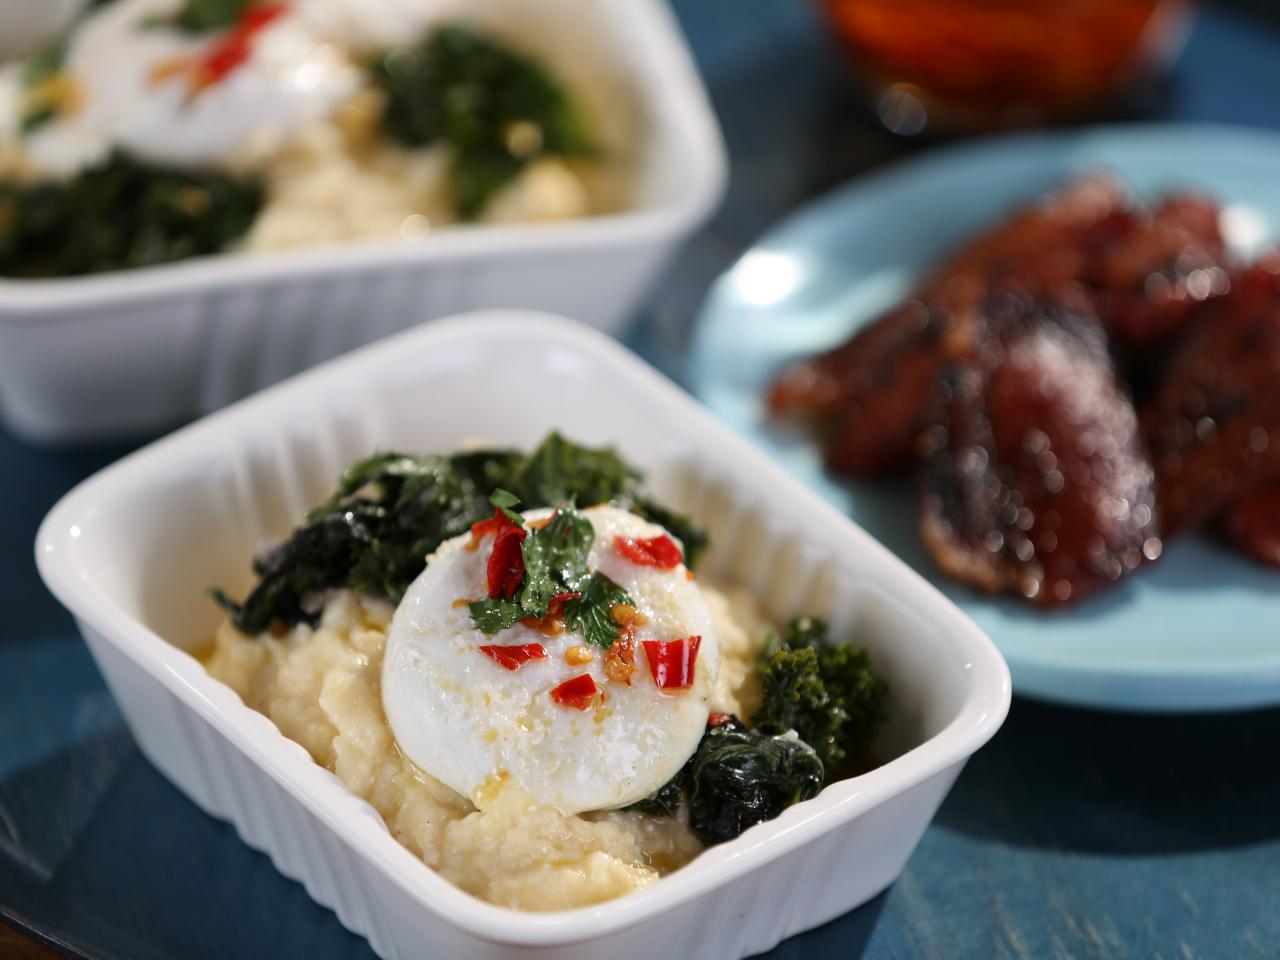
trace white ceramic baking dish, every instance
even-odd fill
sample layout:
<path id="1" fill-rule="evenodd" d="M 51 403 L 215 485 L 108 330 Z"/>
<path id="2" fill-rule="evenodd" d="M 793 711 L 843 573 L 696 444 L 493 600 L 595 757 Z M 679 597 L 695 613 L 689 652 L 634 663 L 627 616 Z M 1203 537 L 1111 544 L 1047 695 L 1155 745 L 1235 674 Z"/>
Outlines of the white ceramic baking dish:
<path id="1" fill-rule="evenodd" d="M 266 854 L 384 957 L 735 958 L 754 953 L 860 905 L 894 880 L 969 755 L 989 739 L 1004 719 L 1011 698 L 1008 671 L 994 646 L 950 602 L 857 527 L 701 409 L 687 395 L 608 338 L 575 323 L 526 313 L 501 313 L 432 324 L 327 364 L 158 441 L 81 484 L 54 508 L 40 530 L 36 552 L 44 581 L 74 614 L 144 753 L 203 809 L 234 824 L 245 842 Z M 375 811 L 206 671 L 190 652 L 207 646 L 219 615 L 204 593 L 210 584 L 247 588 L 250 556 L 327 494 L 344 464 L 379 447 L 450 451 L 471 438 L 529 447 L 553 426 L 584 443 L 611 443 L 646 470 L 658 496 L 709 525 L 714 539 L 704 576 L 749 586 L 778 620 L 803 612 L 830 617 L 836 631 L 864 643 L 892 687 L 892 721 L 878 742 L 884 766 L 839 783 L 645 889 L 595 907 L 537 915 L 497 908 L 465 894 L 431 871 L 392 838 Z"/>
<path id="2" fill-rule="evenodd" d="M 707 217 L 721 195 L 726 177 L 723 143 L 697 73 L 665 0 L 505 0 L 481 9 L 499 24 L 498 8 L 525 18 L 520 37 L 526 46 L 549 56 L 594 100 L 595 111 L 630 115 L 633 203 L 625 212 L 551 224 L 457 226 L 413 240 L 258 254 L 226 254 L 152 268 L 58 280 L 0 281 L 0 420 L 30 438 L 63 442 L 153 431 L 216 408 L 332 356 L 427 319 L 479 308 L 516 307 L 555 311 L 614 333 L 623 326 L 680 241 Z"/>

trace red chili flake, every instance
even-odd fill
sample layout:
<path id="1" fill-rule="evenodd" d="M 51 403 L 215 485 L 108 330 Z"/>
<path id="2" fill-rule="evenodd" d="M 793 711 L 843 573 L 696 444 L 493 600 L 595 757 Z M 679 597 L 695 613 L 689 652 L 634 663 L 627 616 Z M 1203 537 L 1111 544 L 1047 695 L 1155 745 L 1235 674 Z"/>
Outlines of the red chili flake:
<path id="1" fill-rule="evenodd" d="M 508 670 L 513 671 L 533 659 L 546 659 L 546 651 L 541 643 L 529 643 L 516 645 L 483 645 L 478 648 L 498 664 Z"/>
<path id="2" fill-rule="evenodd" d="M 634 663 L 634 624 L 630 624 L 622 628 L 617 637 L 606 653 L 604 665 L 605 674 L 612 681 L 630 685 L 631 679 L 637 669 Z"/>
<path id="3" fill-rule="evenodd" d="M 556 703 L 584 711 L 590 709 L 596 701 L 598 694 L 598 690 L 592 677 L 588 674 L 582 674 L 562 683 L 550 691 L 550 696 Z"/>
<path id="4" fill-rule="evenodd" d="M 716 728 L 734 722 L 735 719 L 733 715 L 717 711 L 713 711 L 709 715 L 707 723 L 707 728 Z"/>
<path id="5" fill-rule="evenodd" d="M 519 589 L 524 577 L 524 567 L 521 545 L 527 534 L 523 529 L 510 525 L 497 534 L 487 565 L 487 584 L 490 597 L 496 599 L 511 599 Z"/>
<path id="6" fill-rule="evenodd" d="M 614 538 L 615 549 L 626 559 L 638 565 L 653 566 L 663 569 L 672 569 L 684 561 L 680 549 L 672 538 L 664 534 L 657 537 L 640 540 L 618 536 Z"/>
<path id="7" fill-rule="evenodd" d="M 287 11 L 287 3 L 265 3 L 251 6 L 245 9 L 232 29 L 200 57 L 194 67 L 194 85 L 198 90 L 217 83 L 246 62 L 251 55 L 253 36 Z"/>
<path id="8" fill-rule="evenodd" d="M 699 634 L 688 638 L 672 641 L 642 640 L 650 671 L 657 686 L 661 689 L 676 689 L 690 686 L 694 679 L 696 658 L 701 641 Z"/>

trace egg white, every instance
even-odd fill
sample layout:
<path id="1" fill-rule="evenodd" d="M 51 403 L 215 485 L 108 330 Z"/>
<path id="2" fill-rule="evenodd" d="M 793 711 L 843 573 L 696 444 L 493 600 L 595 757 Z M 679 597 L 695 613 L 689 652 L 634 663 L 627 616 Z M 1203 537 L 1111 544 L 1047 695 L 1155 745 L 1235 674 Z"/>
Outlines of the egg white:
<path id="1" fill-rule="evenodd" d="M 121 147 L 146 161 L 190 167 L 215 166 L 229 161 L 254 138 L 284 142 L 352 96 L 361 84 L 360 70 L 343 51 L 311 29 L 297 11 L 290 10 L 255 34 L 247 61 L 218 82 L 195 92 L 184 75 L 162 76 L 164 65 L 202 53 L 219 39 L 221 32 L 189 34 L 157 22 L 180 8 L 177 0 L 118 0 L 89 15 L 76 30 L 62 67 L 79 91 L 79 103 L 30 135 L 26 148 L 32 169 L 53 176 L 68 176 L 103 159 L 113 147 Z"/>
<path id="2" fill-rule="evenodd" d="M 670 571 L 633 564 L 614 550 L 614 537 L 650 538 L 664 533 L 663 529 L 616 507 L 600 506 L 583 511 L 596 529 L 588 563 L 623 586 L 649 621 L 637 632 L 635 672 L 629 685 L 606 679 L 603 651 L 592 646 L 593 660 L 584 666 L 566 663 L 565 652 L 586 642 L 581 635 L 569 631 L 552 638 L 521 624 L 492 637 L 474 627 L 469 609 L 454 602 L 483 598 L 492 537 L 484 537 L 478 550 L 468 550 L 469 535 L 443 544 L 397 608 L 390 631 L 382 678 L 383 707 L 399 746 L 419 767 L 466 797 L 495 775 L 512 777 L 539 802 L 567 813 L 622 807 L 645 797 L 666 783 L 693 753 L 704 731 L 719 670 L 719 641 L 701 592 L 682 564 Z M 691 688 L 660 691 L 652 678 L 641 639 L 676 640 L 694 635 L 702 637 Z M 600 707 L 583 711 L 553 702 L 549 692 L 562 682 L 586 672 L 608 696 Z M 477 649 L 486 644 L 513 645 L 541 642 L 547 659 L 531 661 L 511 672 Z M 534 511 L 526 517 L 546 516 L 547 511 Z"/>

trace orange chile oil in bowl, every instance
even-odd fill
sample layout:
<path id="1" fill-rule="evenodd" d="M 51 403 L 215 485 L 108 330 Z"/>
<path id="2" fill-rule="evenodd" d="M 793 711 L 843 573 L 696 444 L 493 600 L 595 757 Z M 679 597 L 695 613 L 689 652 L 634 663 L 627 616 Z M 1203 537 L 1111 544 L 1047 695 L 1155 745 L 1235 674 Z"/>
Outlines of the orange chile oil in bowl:
<path id="1" fill-rule="evenodd" d="M 1082 119 L 1110 105 L 1178 49 L 1191 6 L 1188 0 L 820 0 L 830 22 L 861 76 L 873 89 L 880 119 L 891 131 L 911 135 L 929 127 L 953 130 L 998 128 Z"/>

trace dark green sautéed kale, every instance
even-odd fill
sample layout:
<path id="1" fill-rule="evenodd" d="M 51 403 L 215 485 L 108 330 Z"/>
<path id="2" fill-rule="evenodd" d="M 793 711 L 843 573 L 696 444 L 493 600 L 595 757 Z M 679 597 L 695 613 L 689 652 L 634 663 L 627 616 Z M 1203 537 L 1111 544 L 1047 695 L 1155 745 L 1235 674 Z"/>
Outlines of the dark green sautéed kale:
<path id="1" fill-rule="evenodd" d="M 773 640 L 766 649 L 762 665 L 762 704 L 750 720 L 754 729 L 776 735 L 793 730 L 814 749 L 826 769 L 828 782 L 836 778 L 852 763 L 859 761 L 865 754 L 874 735 L 887 717 L 887 684 L 872 673 L 867 653 L 850 642 L 827 643 L 827 623 L 813 618 L 799 618 L 791 622 L 782 641 Z"/>
<path id="2" fill-rule="evenodd" d="M 873 738 L 887 717 L 887 684 L 871 672 L 867 653 L 849 642 L 829 643 L 827 624 L 817 619 L 799 618 L 789 624 L 784 639 L 771 639 L 762 658 L 762 704 L 752 717 L 750 730 L 735 718 L 717 717 L 709 727 L 693 756 L 670 782 L 631 808 L 660 817 L 677 814 L 682 798 L 687 804 L 691 828 L 709 846 L 735 838 L 750 827 L 774 818 L 790 805 L 813 796 L 864 757 Z"/>
<path id="3" fill-rule="evenodd" d="M 411 148 L 443 143 L 457 150 L 451 173 L 457 213 L 464 219 L 474 219 L 503 187 L 515 178 L 527 164 L 541 156 L 588 156 L 595 150 L 583 113 L 564 88 L 536 62 L 462 26 L 443 26 L 416 47 L 388 52 L 372 66 L 375 81 L 387 94 L 382 126 L 390 137 Z"/>
<path id="4" fill-rule="evenodd" d="M 725 717 L 709 726 L 693 756 L 673 779 L 649 797 L 630 807 L 655 816 L 675 816 L 683 799 L 688 802 L 690 826 L 705 845 L 713 845 L 733 839 L 752 826 L 775 818 L 793 804 L 816 796 L 824 784 L 824 766 L 812 748 L 793 734 L 771 735 L 747 728 L 735 718 Z"/>
<path id="5" fill-rule="evenodd" d="M 598 620 L 598 609 L 620 601 L 610 592 L 619 588 L 601 574 L 585 578 L 584 525 L 591 527 L 570 505 L 611 503 L 658 523 L 661 515 L 670 534 L 700 550 L 706 543 L 706 533 L 686 518 L 656 508 L 643 493 L 642 478 L 611 450 L 582 447 L 553 432 L 528 456 L 512 450 L 481 450 L 448 455 L 415 455 L 387 451 L 353 464 L 343 475 L 333 497 L 314 510 L 286 541 L 259 556 L 253 564 L 260 581 L 241 604 L 217 589 L 212 593 L 240 631 L 251 636 L 273 627 L 316 622 L 325 590 L 346 587 L 396 602 L 426 565 L 426 557 L 446 540 L 468 532 L 472 526 L 517 503 L 524 509 L 565 505 L 555 523 L 527 537 L 525 554 L 527 598 L 519 595 L 512 606 L 546 614 L 545 604 L 555 593 L 576 592 L 565 589 L 570 581 L 584 586 L 582 601 L 565 607 L 566 622 L 607 648 L 617 629 Z M 499 630 L 508 618 L 522 611 L 485 605 L 476 620 Z M 556 544 L 543 534 L 553 526 L 570 542 Z M 693 547 L 686 548 L 686 562 L 692 569 L 698 557 Z"/>
<path id="6" fill-rule="evenodd" d="M 153 167 L 118 152 L 99 165 L 84 171 L 67 181 L 21 185 L 0 181 L 0 275 L 31 278 L 57 277 L 153 265 L 221 251 L 248 231 L 263 202 L 263 189 L 258 180 L 211 173 L 197 173 Z"/>

